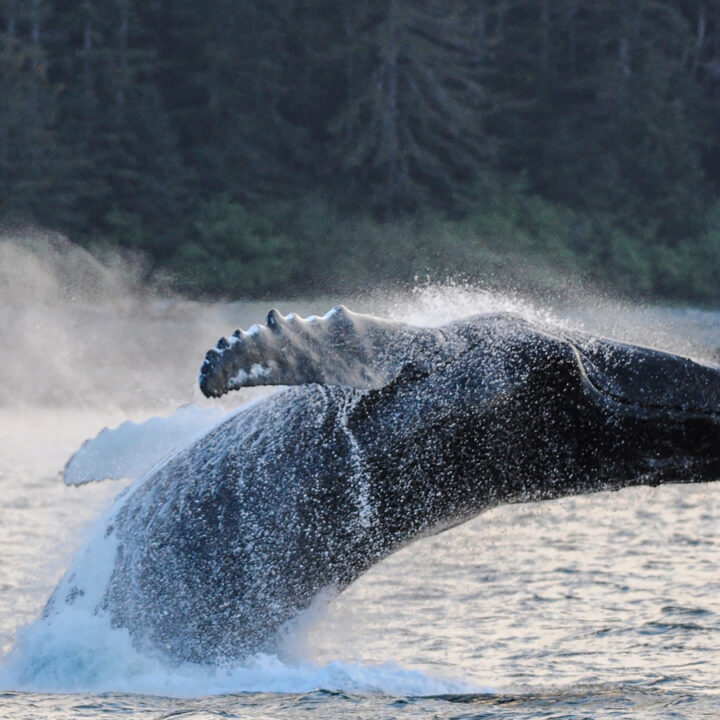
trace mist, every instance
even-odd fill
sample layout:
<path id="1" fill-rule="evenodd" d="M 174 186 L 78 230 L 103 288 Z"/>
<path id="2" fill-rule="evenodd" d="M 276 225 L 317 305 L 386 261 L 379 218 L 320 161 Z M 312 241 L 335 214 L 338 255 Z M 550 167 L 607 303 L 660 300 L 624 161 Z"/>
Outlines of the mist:
<path id="1" fill-rule="evenodd" d="M 167 416 L 184 404 L 232 408 L 267 392 L 264 388 L 245 389 L 215 401 L 203 398 L 197 386 L 197 374 L 206 350 L 235 329 L 262 321 L 269 307 L 276 306 L 282 313 L 323 314 L 339 301 L 360 312 L 369 312 L 420 325 L 439 325 L 471 314 L 513 312 L 532 320 L 650 345 L 713 362 L 720 343 L 717 315 L 700 309 L 632 305 L 596 292 L 559 282 L 562 292 L 537 296 L 530 292 L 501 292 L 461 282 L 418 283 L 415 287 L 375 290 L 349 297 L 327 297 L 319 290 L 317 298 L 263 302 L 197 302 L 140 285 L 143 267 L 129 259 L 110 255 L 101 260 L 58 235 L 30 233 L 0 238 L 0 356 L 4 381 L 0 386 L 0 434 L 4 446 L 0 461 L 0 484 L 5 498 L 0 511 L 0 534 L 6 561 L 0 571 L 0 618 L 0 656 L 9 651 L 22 625 L 37 619 L 49 595 L 96 522 L 127 482 L 111 481 L 70 488 L 64 486 L 59 473 L 71 455 L 104 427 L 113 428 L 128 420 L 139 422 L 155 415 Z M 286 680 L 287 667 L 270 671 L 270 681 Z M 112 657 L 115 651 L 111 641 L 105 656 Z"/>
<path id="2" fill-rule="evenodd" d="M 341 301 L 357 312 L 370 312 L 421 325 L 438 325 L 459 317 L 486 312 L 515 312 L 533 320 L 571 327 L 629 342 L 645 344 L 711 361 L 717 358 L 720 338 L 712 313 L 696 309 L 634 305 L 563 283 L 561 295 L 552 299 L 546 291 L 541 299 L 521 292 L 501 293 L 469 284 L 450 282 L 443 284 L 423 283 L 401 290 L 370 290 L 361 296 L 325 298 L 321 288 L 316 299 L 203 303 L 161 293 L 139 284 L 141 267 L 119 256 L 108 256 L 103 262 L 61 236 L 35 232 L 19 236 L 0 236 L 0 354 L 4 382 L 0 386 L 0 408 L 69 407 L 142 414 L 143 409 L 168 412 L 187 402 L 206 403 L 197 387 L 197 374 L 206 350 L 235 329 L 262 321 L 269 307 L 277 306 L 284 313 L 322 314 Z"/>
<path id="3" fill-rule="evenodd" d="M 229 320 L 230 307 L 203 305 L 173 298 L 165 298 L 137 286 L 137 268 L 116 257 L 112 263 L 103 264 L 86 251 L 61 237 L 36 234 L 19 238 L 0 237 L 0 330 L 3 340 L 0 351 L 5 380 L 0 389 L 0 407 L 35 406 L 113 408 L 169 407 L 194 399 L 194 377 L 202 359 L 202 348 L 209 345 Z"/>

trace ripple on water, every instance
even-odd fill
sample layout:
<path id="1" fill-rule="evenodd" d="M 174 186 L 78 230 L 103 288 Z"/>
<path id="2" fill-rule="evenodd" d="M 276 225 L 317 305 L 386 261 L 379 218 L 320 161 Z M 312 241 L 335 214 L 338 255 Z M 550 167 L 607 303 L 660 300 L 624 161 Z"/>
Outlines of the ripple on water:
<path id="1" fill-rule="evenodd" d="M 439 720 L 524 720 L 561 719 L 696 720 L 717 718 L 720 706 L 717 698 L 696 694 L 668 692 L 658 688 L 644 688 L 631 685 L 583 685 L 554 691 L 487 695 L 403 696 L 361 695 L 340 691 L 321 690 L 300 694 L 249 693 L 179 700 L 161 697 L 112 693 L 82 696 L 0 693 L 0 716 L 22 720 L 40 717 L 56 720 L 84 717 L 104 717 L 128 720 L 160 719 L 207 720 L 211 718 L 269 720 L 310 718 L 320 720 L 343 718 L 399 720 L 433 717 Z"/>
<path id="2" fill-rule="evenodd" d="M 348 673 L 317 675 L 300 688 L 281 675 L 271 692 L 236 693 L 240 685 L 214 688 L 232 694 L 180 699 L 164 697 L 162 687 L 127 687 L 137 694 L 0 692 L 0 718 L 61 720 L 80 717 L 295 718 L 578 718 L 720 718 L 720 695 L 717 691 L 718 630 L 720 626 L 720 557 L 716 550 L 720 499 L 720 485 L 643 488 L 543 504 L 498 508 L 465 525 L 408 547 L 369 572 L 296 637 L 299 657 L 322 668 L 338 662 L 366 669 L 386 664 L 420 674 L 417 684 L 354 683 Z M 7 651 L 19 625 L 34 620 L 85 534 L 87 525 L 120 489 L 109 483 L 77 489 L 63 487 L 55 475 L 73 450 L 104 425 L 116 425 L 129 416 L 116 407 L 110 411 L 54 408 L 0 410 L 0 435 L 4 443 L 0 460 L 0 548 L 0 653 Z M 681 335 L 699 326 L 694 348 L 709 338 L 720 347 L 718 315 L 680 315 L 673 316 Z M 619 311 L 581 318 L 588 328 L 605 326 L 610 334 L 633 340 L 633 320 Z M 418 697 L 440 691 L 423 679 L 439 676 L 474 687 L 493 687 L 497 693 Z M 460 307 L 468 313 L 478 309 L 472 296 L 456 292 Z M 231 321 L 226 314 L 207 340 L 211 345 Z M 418 307 L 421 317 L 432 298 L 426 293 Z M 668 337 L 647 332 L 643 337 L 665 343 Z M 163 394 L 161 383 L 153 374 L 155 398 Z M 643 316 L 644 327 L 651 327 L 658 313 Z M 207 684 L 192 690 L 197 696 L 214 690 Z M 169 679 L 184 684 L 176 669 L 169 669 Z"/>

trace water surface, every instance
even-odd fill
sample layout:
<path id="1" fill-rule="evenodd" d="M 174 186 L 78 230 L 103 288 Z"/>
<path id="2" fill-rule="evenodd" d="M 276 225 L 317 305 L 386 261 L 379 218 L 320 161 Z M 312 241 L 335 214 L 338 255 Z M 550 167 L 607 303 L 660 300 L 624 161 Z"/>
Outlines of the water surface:
<path id="1" fill-rule="evenodd" d="M 262 319 L 265 305 L 205 305 L 136 298 L 122 288 L 95 296 L 66 293 L 50 267 L 36 269 L 46 288 L 12 317 L 2 316 L 0 359 L 13 375 L 0 394 L 0 545 L 3 551 L 0 572 L 0 717 L 7 718 L 326 718 L 707 718 L 720 716 L 720 546 L 720 486 L 680 484 L 496 508 L 459 527 L 408 546 L 374 568 L 342 594 L 317 605 L 292 632 L 280 657 L 257 656 L 236 667 L 169 666 L 138 654 L 121 631 L 110 632 L 83 621 L 50 635 L 38 631 L 42 606 L 98 517 L 124 485 L 121 481 L 66 488 L 57 475 L 72 451 L 104 426 L 170 412 L 184 402 L 201 402 L 194 383 L 204 351 L 222 334 Z M 480 311 L 515 310 L 527 315 L 712 360 L 720 345 L 720 313 L 688 309 L 636 308 L 594 300 L 550 307 L 464 288 L 427 288 L 405 296 L 364 298 L 349 305 L 429 324 Z M 325 312 L 327 300 L 299 304 L 281 303 L 282 311 Z M 245 402 L 258 394 L 255 390 L 225 402 Z"/>

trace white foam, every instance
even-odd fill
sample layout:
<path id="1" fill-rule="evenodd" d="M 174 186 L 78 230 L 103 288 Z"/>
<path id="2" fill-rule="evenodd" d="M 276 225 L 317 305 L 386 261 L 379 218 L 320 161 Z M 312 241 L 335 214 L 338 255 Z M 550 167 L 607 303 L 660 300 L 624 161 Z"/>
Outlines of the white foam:
<path id="1" fill-rule="evenodd" d="M 531 321 L 561 325 L 566 324 L 556 313 L 516 294 L 494 292 L 468 284 L 459 282 L 447 282 L 442 284 L 428 283 L 414 288 L 411 293 L 389 298 L 388 307 L 382 310 L 392 317 L 414 325 L 429 327 L 439 326 L 461 318 L 475 315 L 508 312 L 517 314 Z"/>
<path id="2" fill-rule="evenodd" d="M 256 363 L 251 366 L 249 375 L 253 378 L 262 378 L 267 377 L 270 373 L 269 368 L 262 365 L 263 364 Z"/>
<path id="3" fill-rule="evenodd" d="M 57 616 L 37 621 L 19 632 L 17 646 L 0 672 L 0 689 L 36 692 L 95 692 L 114 691 L 180 697 L 246 692 L 306 692 L 321 689 L 406 696 L 417 696 L 490 691 L 467 683 L 430 676 L 417 670 L 403 668 L 394 663 L 374 664 L 338 660 L 322 665 L 306 660 L 286 660 L 277 656 L 260 654 L 234 665 L 214 666 L 186 663 L 168 665 L 159 658 L 143 655 L 135 649 L 126 630 L 112 627 L 105 616 L 67 607 L 59 621 Z"/>

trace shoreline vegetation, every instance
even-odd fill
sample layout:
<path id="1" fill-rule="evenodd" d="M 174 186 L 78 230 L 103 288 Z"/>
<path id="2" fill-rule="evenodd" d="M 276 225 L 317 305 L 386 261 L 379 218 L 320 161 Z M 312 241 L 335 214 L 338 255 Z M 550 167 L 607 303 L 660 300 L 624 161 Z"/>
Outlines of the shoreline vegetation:
<path id="1" fill-rule="evenodd" d="M 432 209 L 382 221 L 368 213 L 347 214 L 322 197 L 260 205 L 252 211 L 223 197 L 200 205 L 190 236 L 157 271 L 167 273 L 166 285 L 187 294 L 215 297 L 269 298 L 281 290 L 294 297 L 322 292 L 357 293 L 369 287 L 407 286 L 417 282 L 469 282 L 497 288 L 507 287 L 539 293 L 561 291 L 564 286 L 586 284 L 602 292 L 628 299 L 711 304 L 720 301 L 720 205 L 708 218 L 706 227 L 697 235 L 666 246 L 653 241 L 652 228 L 625 229 L 609 214 L 582 212 L 558 205 L 527 191 L 519 181 L 499 181 L 483 189 L 472 210 L 454 216 Z"/>
<path id="2" fill-rule="evenodd" d="M 194 297 L 250 298 L 355 291 L 428 279 L 546 287 L 576 281 L 628 298 L 705 303 L 720 302 L 720 6 L 717 2 L 548 0 L 245 0 L 174 0 L 34 0 L 3 3 L 0 13 L 0 229 L 35 227 L 59 233 L 98 256 L 128 253 L 144 258 L 145 280 Z"/>
<path id="3" fill-rule="evenodd" d="M 338 294 L 347 296 L 385 288 L 408 288 L 419 284 L 456 283 L 557 299 L 583 288 L 618 299 L 715 307 L 720 301 L 720 209 L 702 234 L 669 247 L 655 244 L 646 234 L 633 235 L 612 222 L 612 217 L 577 212 L 528 193 L 516 184 L 503 184 L 484 194 L 474 211 L 457 218 L 432 210 L 382 221 L 369 214 L 346 214 L 321 197 L 269 203 L 250 210 L 224 197 L 197 205 L 186 237 L 163 261 L 151 257 L 130 230 L 117 230 L 119 236 L 78 244 L 108 268 L 119 265 L 132 275 L 134 285 L 167 294 L 206 300 L 264 300 L 279 296 L 288 298 Z M 19 223 L 0 233 L 0 241 L 23 242 L 24 237 L 36 238 L 30 243 L 39 254 L 48 238 L 75 243 L 62 234 Z"/>
<path id="4" fill-rule="evenodd" d="M 42 243 L 53 237 L 81 246 L 109 268 L 119 262 L 135 276 L 134 283 L 166 293 L 208 300 L 263 300 L 281 295 L 289 298 L 325 294 L 351 295 L 384 288 L 403 288 L 426 283 L 465 283 L 495 290 L 510 290 L 537 295 L 561 296 L 583 286 L 619 299 L 713 306 L 720 302 L 720 205 L 710 216 L 702 233 L 666 247 L 653 242 L 651 232 L 631 234 L 608 215 L 578 212 L 527 192 L 519 182 L 498 182 L 483 193 L 472 210 L 456 217 L 432 209 L 382 221 L 371 214 L 347 214 L 322 196 L 266 203 L 249 209 L 225 196 L 198 204 L 188 218 L 183 239 L 162 260 L 149 255 L 141 226 L 123 216 L 111 235 L 78 243 L 60 233 L 24 223 L 13 223 L 0 233 L 0 241 L 22 242 L 23 237 L 35 237 L 34 250 L 41 253 Z"/>

